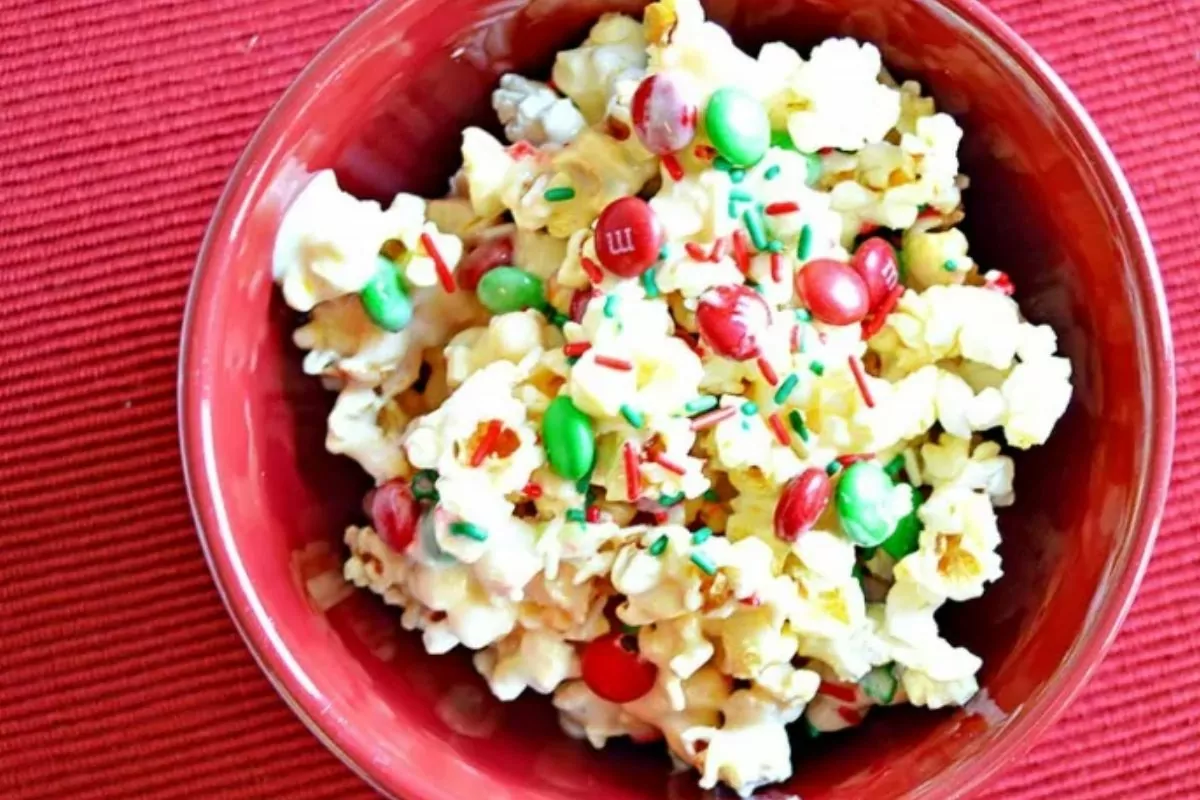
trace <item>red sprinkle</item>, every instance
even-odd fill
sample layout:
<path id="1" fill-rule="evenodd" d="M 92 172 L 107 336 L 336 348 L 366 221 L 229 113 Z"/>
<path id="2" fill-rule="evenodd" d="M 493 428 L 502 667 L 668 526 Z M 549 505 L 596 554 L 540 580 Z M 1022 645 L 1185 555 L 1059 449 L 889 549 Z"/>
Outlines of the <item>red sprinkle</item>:
<path id="1" fill-rule="evenodd" d="M 863 718 L 862 713 L 855 709 L 842 706 L 837 709 L 838 715 L 845 721 L 852 725 L 856 725 L 862 722 Z"/>
<path id="2" fill-rule="evenodd" d="M 627 486 L 627 496 L 629 501 L 635 501 L 641 493 L 641 480 L 638 454 L 632 442 L 626 442 L 623 448 L 623 455 L 625 475 Z"/>
<path id="3" fill-rule="evenodd" d="M 502 430 L 501 421 L 494 419 L 489 422 L 484 434 L 472 455 L 470 462 L 470 467 L 479 467 L 488 455 L 492 453 Z"/>
<path id="4" fill-rule="evenodd" d="M 529 142 L 525 140 L 520 140 L 508 148 L 508 153 L 513 159 L 518 160 L 537 154 L 538 150 Z"/>
<path id="5" fill-rule="evenodd" d="M 667 522 L 669 518 L 669 514 L 665 510 L 657 509 L 652 512 L 652 517 L 657 525 L 661 525 Z"/>
<path id="6" fill-rule="evenodd" d="M 589 506 L 586 511 L 586 522 L 594 524 L 600 522 L 600 509 L 596 506 Z"/>
<path id="7" fill-rule="evenodd" d="M 757 358 L 757 364 L 762 375 L 767 382 L 773 387 L 778 385 L 778 377 L 774 369 L 768 360 L 764 357 Z"/>
<path id="8" fill-rule="evenodd" d="M 753 594 L 740 600 L 741 604 L 751 607 L 757 607 L 761 605 L 762 601 L 760 597 L 756 594 Z"/>
<path id="9" fill-rule="evenodd" d="M 739 229 L 733 233 L 733 251 L 736 264 L 743 275 L 748 275 L 750 267 L 748 249 L 747 235 L 743 230 Z"/>
<path id="10" fill-rule="evenodd" d="M 860 236 L 866 235 L 878 230 L 880 226 L 874 223 L 864 222 L 860 227 L 858 234 Z"/>
<path id="11" fill-rule="evenodd" d="M 778 442 L 785 447 L 790 445 L 790 438 L 789 433 L 782 420 L 776 411 L 768 416 L 768 422 L 773 431 Z"/>
<path id="12" fill-rule="evenodd" d="M 898 284 L 884 299 L 869 318 L 863 322 L 862 337 L 864 341 L 868 340 L 878 333 L 888 316 L 894 310 L 905 290 L 904 285 Z"/>
<path id="13" fill-rule="evenodd" d="M 694 155 L 698 158 L 706 160 L 712 160 L 717 155 L 717 151 L 711 145 L 699 144 L 694 149 Z"/>
<path id="14" fill-rule="evenodd" d="M 999 292 L 1006 296 L 1013 296 L 1015 289 L 1010 277 L 1005 273 L 1001 271 L 995 271 L 995 278 L 985 281 L 985 288 Z"/>
<path id="15" fill-rule="evenodd" d="M 687 242 L 684 246 L 685 251 L 689 257 L 696 261 L 705 261 L 709 260 L 709 254 L 698 244 L 694 242 Z"/>
<path id="16" fill-rule="evenodd" d="M 927 206 L 918 212 L 918 219 L 927 219 L 940 216 L 940 212 L 936 209 L 930 206 Z"/>
<path id="17" fill-rule="evenodd" d="M 580 341 L 566 344 L 563 347 L 564 354 L 568 357 L 580 357 L 592 347 L 591 342 Z"/>
<path id="18" fill-rule="evenodd" d="M 686 469 L 665 456 L 661 454 L 656 454 L 649 459 L 654 463 L 672 473 L 682 476 L 686 474 Z"/>
<path id="19" fill-rule="evenodd" d="M 522 492 L 524 495 L 532 499 L 539 499 L 543 494 L 543 489 L 538 483 L 530 482 L 523 487 Z"/>
<path id="20" fill-rule="evenodd" d="M 876 457 L 874 453 L 858 453 L 839 456 L 834 459 L 845 468 L 857 462 L 868 461 Z"/>
<path id="21" fill-rule="evenodd" d="M 800 325 L 794 325 L 791 331 L 790 338 L 790 350 L 793 354 L 799 352 L 800 346 Z"/>
<path id="22" fill-rule="evenodd" d="M 729 246 L 729 240 L 723 237 L 715 242 L 712 252 L 709 256 L 709 260 L 715 263 L 723 259 L 727 254 Z"/>
<path id="23" fill-rule="evenodd" d="M 764 213 L 769 216 L 780 215 L 797 212 L 801 209 L 798 203 L 790 201 L 785 201 L 781 202 L 774 202 L 766 205 L 764 209 Z"/>
<path id="24" fill-rule="evenodd" d="M 589 279 L 594 284 L 602 283 L 604 276 L 601 267 L 591 258 L 584 256 L 581 259 L 581 267 Z"/>
<path id="25" fill-rule="evenodd" d="M 692 419 L 690 426 L 691 431 L 700 431 L 714 426 L 738 413 L 738 408 L 734 406 L 722 407 L 696 417 Z"/>
<path id="26" fill-rule="evenodd" d="M 626 360 L 600 355 L 595 356 L 595 362 L 600 365 L 616 370 L 623 371 L 631 371 L 633 367 L 632 363 Z"/>
<path id="27" fill-rule="evenodd" d="M 781 253 L 771 252 L 770 269 L 772 281 L 776 283 L 782 282 L 783 260 Z"/>
<path id="28" fill-rule="evenodd" d="M 874 408 L 875 404 L 874 399 L 867 384 L 864 370 L 861 362 L 856 356 L 848 356 L 849 365 L 859 390 L 868 408 Z"/>
<path id="29" fill-rule="evenodd" d="M 457 290 L 454 277 L 437 248 L 429 233 L 421 233 L 420 240 L 429 257 L 433 260 L 438 277 L 444 290 L 449 294 Z"/>
<path id="30" fill-rule="evenodd" d="M 818 691 L 818 693 L 824 695 L 849 703 L 853 703 L 857 701 L 857 693 L 855 687 L 834 683 L 827 681 L 821 681 Z"/>
<path id="31" fill-rule="evenodd" d="M 680 163 L 674 154 L 669 153 L 661 157 L 663 165 L 667 172 L 673 180 L 678 181 L 684 177 L 684 171 Z"/>

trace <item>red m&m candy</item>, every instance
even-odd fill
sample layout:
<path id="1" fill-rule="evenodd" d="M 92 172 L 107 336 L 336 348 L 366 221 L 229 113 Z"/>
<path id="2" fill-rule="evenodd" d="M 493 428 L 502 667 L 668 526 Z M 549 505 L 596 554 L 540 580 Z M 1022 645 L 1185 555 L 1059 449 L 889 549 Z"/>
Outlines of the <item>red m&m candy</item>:
<path id="1" fill-rule="evenodd" d="M 601 637 L 588 643 L 581 657 L 581 668 L 583 680 L 591 691 L 600 697 L 614 703 L 627 703 L 638 699 L 646 694 L 654 687 L 657 676 L 657 667 L 637 653 L 635 637 L 614 632 Z"/>
<path id="2" fill-rule="evenodd" d="M 776 507 L 774 517 L 774 527 L 776 535 L 780 540 L 791 543 L 813 527 L 827 506 L 832 496 L 832 485 L 824 469 L 810 468 L 791 480 L 785 486 Z"/>
<path id="3" fill-rule="evenodd" d="M 418 504 L 406 480 L 397 478 L 383 484 L 373 491 L 370 507 L 370 513 L 375 531 L 389 548 L 398 554 L 407 548 L 414 538 L 420 512 Z"/>
<path id="4" fill-rule="evenodd" d="M 690 98 L 690 89 L 684 77 L 665 73 L 659 73 L 645 78 L 638 87 L 632 99 L 631 114 L 634 130 L 642 144 L 652 153 L 663 155 L 685 148 L 695 137 L 697 123 L 698 107 Z"/>
<path id="5" fill-rule="evenodd" d="M 769 325 L 771 320 L 770 308 L 758 293 L 743 285 L 723 285 L 712 288 L 700 296 L 696 312 L 696 320 L 701 338 L 714 352 L 723 357 L 738 360 L 747 360 L 757 357 L 760 352 L 759 338 Z"/>
<path id="6" fill-rule="evenodd" d="M 454 272 L 458 285 L 469 291 L 475 291 L 483 275 L 496 267 L 513 264 L 514 252 L 513 240 L 508 234 L 489 238 L 482 241 L 467 254 Z"/>
<path id="7" fill-rule="evenodd" d="M 806 263 L 795 275 L 795 289 L 815 318 L 822 322 L 833 325 L 849 325 L 862 321 L 871 306 L 867 284 L 850 265 L 830 259 L 817 259 Z"/>
<path id="8" fill-rule="evenodd" d="M 597 220 L 595 234 L 595 246 L 597 257 L 605 268 L 619 276 L 629 278 L 638 277 L 657 261 L 664 237 L 661 225 L 648 203 L 638 197 L 624 197 L 610 203 L 603 211 Z"/>
<path id="9" fill-rule="evenodd" d="M 863 280 L 867 287 L 870 309 L 876 308 L 899 283 L 899 269 L 895 251 L 884 239 L 873 237 L 861 243 L 852 256 L 851 265 Z"/>

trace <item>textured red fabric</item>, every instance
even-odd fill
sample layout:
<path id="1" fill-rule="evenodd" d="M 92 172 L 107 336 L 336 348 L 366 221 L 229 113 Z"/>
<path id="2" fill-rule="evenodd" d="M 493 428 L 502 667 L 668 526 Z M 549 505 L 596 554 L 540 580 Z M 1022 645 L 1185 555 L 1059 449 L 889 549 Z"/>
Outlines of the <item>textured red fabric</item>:
<path id="1" fill-rule="evenodd" d="M 365 0 L 23 0 L 0 0 L 0 405 L 6 414 L 0 428 L 0 796 L 23 798 L 99 797 L 346 798 L 371 796 L 369 790 L 305 731 L 264 680 L 227 618 L 202 559 L 184 493 L 175 428 L 175 368 L 182 309 L 197 246 L 228 172 L 265 112 L 312 55 L 366 4 Z M 994 8 L 1056 67 L 1094 115 L 1129 174 L 1156 241 L 1175 321 L 1180 379 L 1180 427 L 1171 504 L 1145 585 L 1113 650 L 1086 691 L 1037 746 L 979 793 L 986 798 L 1200 797 L 1200 535 L 1193 522 L 1200 509 L 1200 336 L 1196 209 L 1200 204 L 1200 8 L 1195 0 L 993 0 Z"/>

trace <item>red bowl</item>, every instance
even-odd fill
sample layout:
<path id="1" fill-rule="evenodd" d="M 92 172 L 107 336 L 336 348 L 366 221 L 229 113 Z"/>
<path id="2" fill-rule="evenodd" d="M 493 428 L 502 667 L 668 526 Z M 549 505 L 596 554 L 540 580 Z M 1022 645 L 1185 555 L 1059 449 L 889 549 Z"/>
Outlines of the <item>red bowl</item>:
<path id="1" fill-rule="evenodd" d="M 598 753 L 562 735 L 544 697 L 504 705 L 492 700 L 464 654 L 434 659 L 375 600 L 357 591 L 321 600 L 320 585 L 336 586 L 341 528 L 356 517 L 366 480 L 355 464 L 324 452 L 324 419 L 333 398 L 303 374 L 289 335 L 297 319 L 279 301 L 269 273 L 273 240 L 284 210 L 316 170 L 333 167 L 344 187 L 384 200 L 400 189 L 439 195 L 456 161 L 461 127 L 490 122 L 488 95 L 503 70 L 545 75 L 555 51 L 576 42 L 601 11 L 641 4 L 569 0 L 423 2 L 384 0 L 367 12 L 312 63 L 265 122 L 233 173 L 203 245 L 184 327 L 180 390 L 182 447 L 197 523 L 216 582 L 248 644 L 282 696 L 329 747 L 383 793 L 415 800 L 699 797 L 693 774 L 673 775 L 660 749 L 620 746 Z M 1154 255 L 1127 184 L 1092 123 L 1063 84 L 1022 41 L 972 0 L 724 0 L 709 9 L 746 46 L 776 38 L 804 47 L 837 33 L 876 42 L 898 75 L 920 79 L 966 130 L 962 160 L 970 177 L 968 232 L 978 261 L 1010 272 L 1027 315 L 1053 325 L 1074 367 L 1075 399 L 1049 446 L 1018 457 L 1017 506 L 1003 515 L 1005 577 L 983 598 L 944 614 L 951 637 L 984 657 L 981 696 L 954 712 L 898 711 L 876 714 L 861 731 L 796 745 L 797 776 L 787 787 L 762 792 L 766 797 L 948 797 L 962 794 L 1020 751 L 1060 712 L 1101 658 L 1128 608 L 1151 550 L 1166 491 L 1174 425 L 1174 377 L 1167 315 Z"/>

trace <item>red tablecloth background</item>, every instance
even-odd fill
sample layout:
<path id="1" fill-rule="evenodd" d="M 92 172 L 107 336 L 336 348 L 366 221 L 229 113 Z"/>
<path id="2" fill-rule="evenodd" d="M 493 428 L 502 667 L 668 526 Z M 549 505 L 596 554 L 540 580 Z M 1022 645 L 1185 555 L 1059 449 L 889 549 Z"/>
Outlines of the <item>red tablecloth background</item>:
<path id="1" fill-rule="evenodd" d="M 224 612 L 201 556 L 184 491 L 176 434 L 175 381 L 178 331 L 196 250 L 229 170 L 265 113 L 311 56 L 366 4 L 365 0 L 0 0 L 0 409 L 0 722 L 0 797 L 346 798 L 370 796 L 370 791 L 303 729 L 261 675 Z M 1200 5 L 1194 0 L 993 0 L 993 7 L 1055 66 L 1093 114 L 1130 176 L 1157 245 L 1174 319 L 1180 383 L 1180 419 L 1172 498 L 1146 582 L 1111 654 L 1069 712 L 1024 759 L 1009 766 L 980 796 L 990 798 L 1200 797 L 1200 424 L 1196 416 L 1200 366 L 1200 231 L 1195 219 L 1200 202 Z"/>

